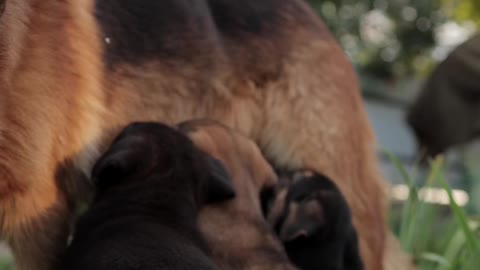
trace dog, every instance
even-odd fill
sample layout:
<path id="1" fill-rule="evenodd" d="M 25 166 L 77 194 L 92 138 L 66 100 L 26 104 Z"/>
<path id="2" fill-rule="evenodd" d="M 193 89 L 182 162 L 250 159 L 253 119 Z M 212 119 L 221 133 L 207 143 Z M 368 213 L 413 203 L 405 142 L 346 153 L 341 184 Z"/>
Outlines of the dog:
<path id="1" fill-rule="evenodd" d="M 217 122 L 203 119 L 189 121 L 179 125 L 179 129 L 190 137 L 198 147 L 224 164 L 231 177 L 236 194 L 234 199 L 220 203 L 205 206 L 200 212 L 199 217 L 200 228 L 208 244 L 211 248 L 213 259 L 220 269 L 253 269 L 257 270 L 266 269 L 296 269 L 289 260 L 282 246 L 264 218 L 261 211 L 259 198 L 261 190 L 272 188 L 278 179 L 272 168 L 264 158 L 255 143 L 246 137 Z"/>
<path id="2" fill-rule="evenodd" d="M 422 88 L 417 98 L 409 109 L 407 115 L 406 120 L 416 138 L 419 154 L 423 156 L 425 161 L 449 150 L 453 147 L 469 143 L 478 138 L 480 127 L 478 120 L 480 95 L 478 91 L 477 75 L 480 71 L 478 67 L 480 42 L 480 34 L 478 33 L 453 50 L 446 59 L 436 66 Z"/>
<path id="3" fill-rule="evenodd" d="M 92 173 L 97 189 L 96 197 L 91 207 L 78 223 L 75 235 L 60 268 L 65 270 L 144 269 L 198 269 L 219 270 L 207 255 L 208 249 L 197 227 L 197 214 L 204 204 L 219 202 L 233 198 L 235 194 L 228 174 L 221 163 L 197 149 L 187 137 L 173 128 L 158 123 L 136 123 L 127 127 L 115 140 L 112 145 L 96 164 Z"/>
<path id="4" fill-rule="evenodd" d="M 212 118 L 240 131 L 258 144 L 266 158 L 277 167 L 288 169 L 307 168 L 327 176 L 335 181 L 352 208 L 353 221 L 359 233 L 361 251 L 366 267 L 371 270 L 382 270 L 387 229 L 386 220 L 386 195 L 382 178 L 378 172 L 374 137 L 363 106 L 356 76 L 351 64 L 325 26 L 303 0 L 197 0 L 140 0 L 7 0 L 0 23 L 0 234 L 11 246 L 19 270 L 50 270 L 65 249 L 75 207 L 80 200 L 87 200 L 92 189 L 87 180 L 95 160 L 102 154 L 121 129 L 132 122 L 155 121 L 172 124 L 195 118 Z"/>
<path id="5" fill-rule="evenodd" d="M 273 194 L 263 194 L 263 206 L 268 212 L 267 216 L 270 223 L 283 243 L 290 260 L 301 269 L 308 270 L 322 269 L 341 270 L 363 270 L 363 263 L 359 253 L 357 233 L 352 223 L 350 209 L 342 194 L 331 180 L 323 176 L 310 171 L 298 171 L 293 173 L 283 173 L 282 182 Z"/>

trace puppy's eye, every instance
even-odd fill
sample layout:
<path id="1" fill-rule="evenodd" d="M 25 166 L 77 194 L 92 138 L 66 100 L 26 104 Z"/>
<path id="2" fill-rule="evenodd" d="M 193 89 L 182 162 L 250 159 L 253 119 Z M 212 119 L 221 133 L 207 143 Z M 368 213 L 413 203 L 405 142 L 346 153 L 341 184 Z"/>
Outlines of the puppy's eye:
<path id="1" fill-rule="evenodd" d="M 269 187 L 261 190 L 260 195 L 260 201 L 263 214 L 266 215 L 269 211 L 271 207 L 272 202 L 275 196 L 275 190 L 273 187 Z"/>

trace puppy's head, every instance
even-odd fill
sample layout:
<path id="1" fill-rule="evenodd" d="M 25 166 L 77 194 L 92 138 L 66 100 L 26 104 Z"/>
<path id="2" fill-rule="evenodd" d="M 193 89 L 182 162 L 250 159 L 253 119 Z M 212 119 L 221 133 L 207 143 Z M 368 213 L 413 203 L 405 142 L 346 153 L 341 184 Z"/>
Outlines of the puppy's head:
<path id="1" fill-rule="evenodd" d="M 213 202 L 232 198 L 234 194 L 229 175 L 221 163 L 212 157 L 204 153 L 194 146 L 190 139 L 176 130 L 166 125 L 155 123 L 134 123 L 125 128 L 117 137 L 106 152 L 98 161 L 93 168 L 92 177 L 99 193 L 114 189 L 129 188 L 142 185 L 154 188 L 163 188 L 174 191 L 192 192 L 197 202 Z"/>
<path id="2" fill-rule="evenodd" d="M 202 233 L 212 248 L 212 253 L 216 264 L 223 269 L 239 268 L 248 269 L 294 269 L 289 260 L 280 242 L 263 216 L 260 203 L 260 193 L 265 190 L 270 190 L 277 184 L 277 177 L 273 169 L 263 156 L 260 150 L 255 143 L 246 137 L 216 122 L 207 120 L 196 120 L 181 124 L 179 129 L 187 134 L 199 148 L 217 158 L 223 163 L 231 175 L 236 192 L 236 198 L 226 203 L 205 207 L 200 214 L 199 222 Z"/>
<path id="3" fill-rule="evenodd" d="M 245 136 L 238 133 L 218 122 L 211 120 L 202 119 L 200 120 L 192 120 L 179 124 L 179 130 L 183 132 L 201 149 L 222 162 L 230 173 L 237 179 L 247 180 L 254 187 L 256 194 L 262 190 L 274 187 L 277 182 L 277 177 L 273 169 L 264 158 L 256 144 Z M 244 182 L 237 185 L 244 185 L 246 181 L 241 181 Z"/>
<path id="4" fill-rule="evenodd" d="M 321 175 L 308 171 L 301 171 L 285 176 L 282 185 L 278 188 L 272 201 L 268 217 L 269 222 L 284 243 L 313 237 L 327 240 L 328 237 L 336 237 L 339 231 L 346 231 L 345 227 L 350 225 L 350 211 L 346 202 L 341 193 L 332 181 Z"/>

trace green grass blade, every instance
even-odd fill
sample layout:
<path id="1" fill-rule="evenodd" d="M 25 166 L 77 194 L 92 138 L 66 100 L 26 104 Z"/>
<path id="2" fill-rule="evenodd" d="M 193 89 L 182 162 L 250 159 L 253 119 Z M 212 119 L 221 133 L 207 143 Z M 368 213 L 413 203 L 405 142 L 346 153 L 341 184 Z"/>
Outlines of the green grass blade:
<path id="1" fill-rule="evenodd" d="M 418 190 L 416 196 L 417 197 L 416 201 L 417 201 L 416 205 L 413 205 L 412 214 L 406 228 L 406 231 L 404 232 L 403 239 L 405 246 L 409 248 L 408 250 L 413 251 L 413 244 L 415 235 L 420 236 L 424 238 L 427 237 L 430 232 L 429 229 L 432 224 L 425 223 L 422 219 L 431 208 L 432 207 L 428 204 L 420 201 L 418 197 Z M 426 187 L 431 187 L 440 173 L 442 165 L 442 160 L 438 160 L 433 163 L 426 182 Z M 416 239 L 416 242 L 421 243 L 421 242 L 425 243 L 424 239 Z M 423 231 L 419 230 L 419 228 L 423 228 Z"/>
<path id="2" fill-rule="evenodd" d="M 386 154 L 389 159 L 394 165 L 401 175 L 403 180 L 407 184 L 410 189 L 413 189 L 414 187 L 413 181 L 407 172 L 405 168 L 397 157 L 393 155 L 390 151 L 384 148 L 381 148 L 384 153 Z"/>
<path id="3" fill-rule="evenodd" d="M 451 262 L 451 266 L 449 267 L 441 266 L 440 265 L 439 270 L 443 270 L 454 269 L 453 265 L 454 266 L 460 264 L 461 255 L 460 257 L 460 255 L 465 246 L 465 236 L 463 232 L 459 229 L 457 229 L 455 233 L 451 238 L 446 244 L 444 248 L 444 257 L 447 261 Z"/>
<path id="4" fill-rule="evenodd" d="M 441 255 L 433 253 L 423 253 L 420 257 L 420 259 L 430 262 L 432 262 L 444 267 L 449 268 L 447 267 L 451 267 L 451 263 Z"/>
<path id="5" fill-rule="evenodd" d="M 402 179 L 409 189 L 409 195 L 402 210 L 402 215 L 401 222 L 398 235 L 401 244 L 404 249 L 410 251 L 411 246 L 408 240 L 409 238 L 408 234 L 410 226 L 412 227 L 411 223 L 413 223 L 415 219 L 416 213 L 416 205 L 418 202 L 418 192 L 414 185 L 412 178 L 410 177 L 405 168 L 397 157 L 393 155 L 390 151 L 384 148 L 381 148 L 388 158 L 393 164 L 400 174 Z"/>
<path id="6" fill-rule="evenodd" d="M 462 230 L 465 235 L 466 241 L 470 248 L 474 254 L 480 254 L 480 241 L 475 235 L 469 225 L 468 220 L 464 211 L 458 205 L 455 201 L 450 187 L 445 179 L 443 175 L 440 175 L 439 180 L 441 185 L 447 192 L 450 201 L 450 205 L 452 209 L 455 218 Z"/>

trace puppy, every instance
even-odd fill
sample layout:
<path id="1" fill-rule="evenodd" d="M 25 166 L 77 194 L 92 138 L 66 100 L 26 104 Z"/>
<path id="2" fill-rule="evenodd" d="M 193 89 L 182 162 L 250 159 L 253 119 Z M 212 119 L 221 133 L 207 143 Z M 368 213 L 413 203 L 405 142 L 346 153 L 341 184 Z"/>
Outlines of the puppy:
<path id="1" fill-rule="evenodd" d="M 200 213 L 199 220 L 201 230 L 212 250 L 212 255 L 217 265 L 222 269 L 266 269 L 295 269 L 289 261 L 280 243 L 263 217 L 261 210 L 259 196 L 261 190 L 275 185 L 277 178 L 273 170 L 263 157 L 257 147 L 252 141 L 222 125 L 212 121 L 204 120 L 196 120 L 180 124 L 180 130 L 186 133 L 199 148 L 218 159 L 224 164 L 231 176 L 236 195 L 235 199 L 218 204 L 206 206 Z"/>
<path id="2" fill-rule="evenodd" d="M 276 189 L 273 199 L 267 193 L 262 194 L 263 208 L 269 209 L 268 220 L 283 243 L 289 258 L 301 269 L 308 270 L 328 269 L 333 270 L 363 270 L 363 264 L 360 257 L 356 232 L 352 223 L 350 210 L 343 196 L 334 183 L 324 176 L 308 171 L 284 174 L 281 182 Z"/>
<path id="3" fill-rule="evenodd" d="M 226 171 L 219 162 L 198 150 L 186 136 L 165 125 L 153 123 L 137 123 L 129 126 L 117 137 L 109 149 L 94 166 L 93 175 L 97 189 L 96 198 L 91 208 L 80 220 L 72 243 L 68 250 L 60 269 L 66 270 L 135 269 L 218 269 L 207 256 L 206 246 L 197 228 L 197 213 L 203 204 L 225 200 L 233 197 L 234 193 Z"/>

